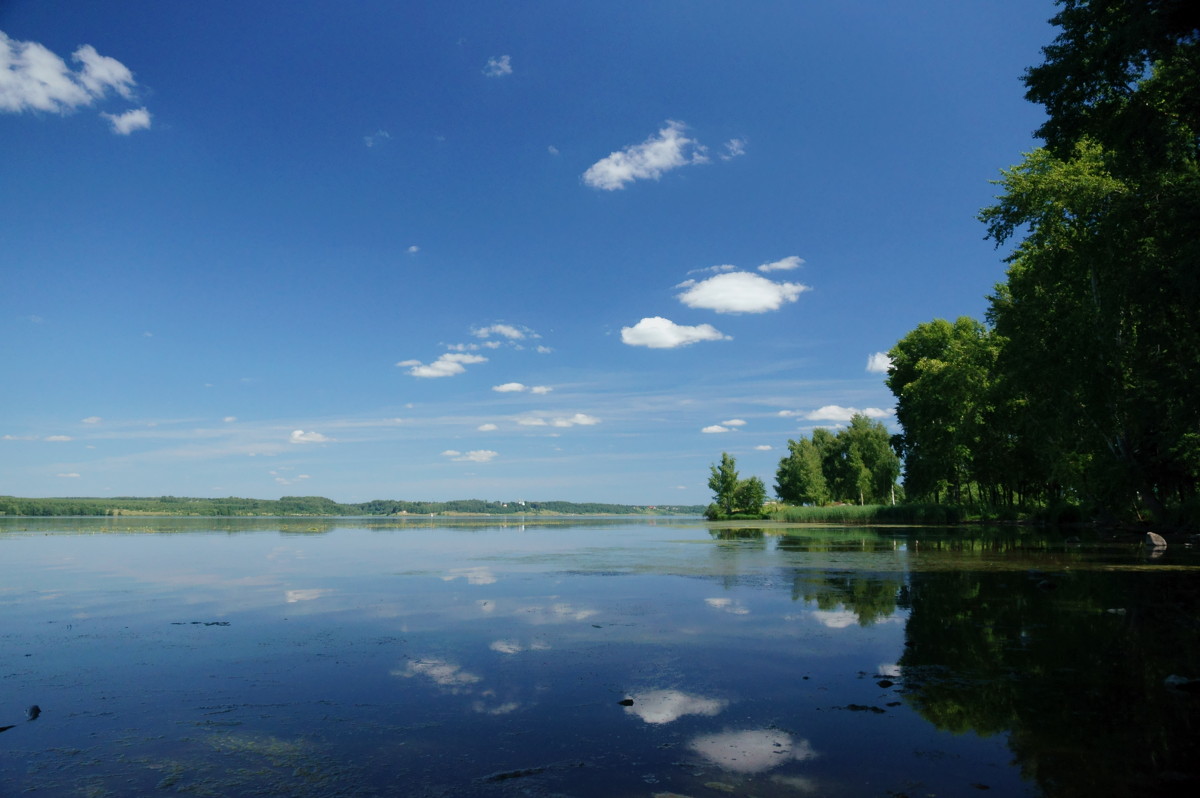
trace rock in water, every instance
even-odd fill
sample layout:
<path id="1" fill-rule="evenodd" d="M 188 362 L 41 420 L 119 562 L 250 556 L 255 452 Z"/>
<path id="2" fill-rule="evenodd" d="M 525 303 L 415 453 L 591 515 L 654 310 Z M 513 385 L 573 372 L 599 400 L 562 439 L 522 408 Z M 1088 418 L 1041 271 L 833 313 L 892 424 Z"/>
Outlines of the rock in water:
<path id="1" fill-rule="evenodd" d="M 35 704 L 30 706 L 27 710 L 26 714 L 28 720 L 35 720 L 39 717 L 41 713 L 41 708 Z"/>
<path id="2" fill-rule="evenodd" d="M 1147 532 L 1144 537 L 1143 544 L 1144 546 L 1152 548 L 1167 548 L 1167 541 L 1159 534 L 1152 532 Z"/>

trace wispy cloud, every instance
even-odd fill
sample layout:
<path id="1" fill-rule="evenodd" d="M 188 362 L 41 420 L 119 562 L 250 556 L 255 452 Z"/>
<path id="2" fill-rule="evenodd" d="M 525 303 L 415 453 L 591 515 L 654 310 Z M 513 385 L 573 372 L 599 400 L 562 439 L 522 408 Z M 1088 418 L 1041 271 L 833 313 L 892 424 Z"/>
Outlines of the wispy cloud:
<path id="1" fill-rule="evenodd" d="M 515 420 L 520 426 L 535 426 L 539 427 L 548 426 L 559 428 L 567 428 L 575 426 L 592 426 L 601 423 L 600 419 L 584 413 L 576 413 L 569 416 L 547 416 L 534 414 L 520 417 Z"/>
<path id="2" fill-rule="evenodd" d="M 374 147 L 379 144 L 391 139 L 390 132 L 380 129 L 372 133 L 364 136 L 364 144 L 369 148 Z"/>
<path id="3" fill-rule="evenodd" d="M 757 267 L 758 271 L 765 273 L 777 271 L 786 271 L 798 269 L 805 264 L 805 260 L 797 256 L 793 255 L 773 262 L 763 264 Z"/>
<path id="4" fill-rule="evenodd" d="M 466 372 L 465 365 L 487 362 L 487 358 L 480 355 L 451 352 L 443 355 L 429 365 L 416 360 L 408 360 L 397 363 L 397 367 L 407 367 L 411 376 L 422 378 L 435 378 L 452 376 Z"/>
<path id="5" fill-rule="evenodd" d="M 97 416 L 90 416 L 85 418 L 81 419 L 81 423 L 87 424 L 91 425 L 98 424 L 102 421 L 102 418 Z"/>
<path id="6" fill-rule="evenodd" d="M 477 429 L 479 431 L 494 431 L 498 430 L 498 425 L 491 423 L 485 423 L 478 426 Z"/>
<path id="7" fill-rule="evenodd" d="M 745 147 L 746 143 L 744 139 L 735 138 L 725 142 L 725 152 L 720 155 L 720 158 L 727 161 L 745 154 Z"/>
<path id="8" fill-rule="evenodd" d="M 760 313 L 777 310 L 787 303 L 795 302 L 801 293 L 811 289 L 807 286 L 797 283 L 778 283 L 749 272 L 726 272 L 701 281 L 688 280 L 675 287 L 687 289 L 676 296 L 688 307 L 713 310 L 719 313 Z"/>
<path id="9" fill-rule="evenodd" d="M 476 328 L 471 331 L 475 337 L 485 339 L 495 336 L 512 341 L 520 341 L 529 338 L 538 338 L 542 337 L 532 330 L 526 327 L 502 323 L 498 323 Z"/>
<path id="10" fill-rule="evenodd" d="M 500 453 L 490 450 L 473 450 L 464 453 L 456 450 L 447 450 L 442 452 L 442 456 L 448 457 L 452 460 L 458 462 L 488 463 L 497 457 Z"/>
<path id="11" fill-rule="evenodd" d="M 874 419 L 885 418 L 892 415 L 894 411 L 871 407 L 861 409 L 836 405 L 827 405 L 804 415 L 807 420 L 819 420 L 841 422 L 849 422 L 854 415 L 861 415 Z"/>
<path id="12" fill-rule="evenodd" d="M 289 441 L 294 444 L 319 443 L 331 442 L 333 439 L 314 431 L 306 431 L 298 429 L 292 431 L 289 437 Z"/>
<path id="13" fill-rule="evenodd" d="M 592 165 L 583 175 L 583 182 L 590 187 L 610 191 L 622 189 L 628 184 L 639 179 L 659 179 L 662 174 L 689 164 L 704 163 L 708 160 L 703 146 L 685 134 L 686 125 L 676 121 L 668 121 L 660 131 L 643 142 L 614 152 Z"/>
<path id="14" fill-rule="evenodd" d="M 729 428 L 721 425 L 711 425 L 701 429 L 701 432 L 707 434 L 716 434 L 729 432 L 733 431 Z"/>
<path id="15" fill-rule="evenodd" d="M 512 74 L 513 70 L 511 62 L 511 58 L 508 54 L 489 58 L 483 72 L 483 74 L 489 77 L 500 77 Z"/>
<path id="16" fill-rule="evenodd" d="M 621 328 L 621 341 L 627 345 L 663 349 L 675 348 L 703 341 L 729 340 L 730 336 L 725 335 L 708 323 L 694 326 L 680 325 L 668 319 L 656 316 L 643 319 L 633 326 Z"/>
<path id="17" fill-rule="evenodd" d="M 528 392 L 538 395 L 544 395 L 551 392 L 552 388 L 548 386 L 527 386 L 518 382 L 511 382 L 493 386 L 492 391 L 503 393 L 516 392 Z"/>

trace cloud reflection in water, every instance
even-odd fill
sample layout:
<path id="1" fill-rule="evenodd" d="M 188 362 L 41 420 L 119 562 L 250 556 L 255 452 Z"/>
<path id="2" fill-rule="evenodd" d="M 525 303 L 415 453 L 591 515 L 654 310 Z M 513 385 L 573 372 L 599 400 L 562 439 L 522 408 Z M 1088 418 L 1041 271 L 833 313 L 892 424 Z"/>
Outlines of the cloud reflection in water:
<path id="1" fill-rule="evenodd" d="M 729 771 L 746 774 L 763 772 L 782 765 L 791 760 L 802 761 L 814 758 L 816 754 L 807 740 L 795 740 L 788 734 L 779 730 L 764 729 L 760 730 L 732 731 L 700 736 L 691 741 L 690 748 L 712 763 Z"/>
<path id="2" fill-rule="evenodd" d="M 632 695 L 633 705 L 625 707 L 626 713 L 636 715 L 648 724 L 659 724 L 670 723 L 685 715 L 716 716 L 728 706 L 728 701 L 720 699 L 711 699 L 674 690 L 656 690 Z"/>

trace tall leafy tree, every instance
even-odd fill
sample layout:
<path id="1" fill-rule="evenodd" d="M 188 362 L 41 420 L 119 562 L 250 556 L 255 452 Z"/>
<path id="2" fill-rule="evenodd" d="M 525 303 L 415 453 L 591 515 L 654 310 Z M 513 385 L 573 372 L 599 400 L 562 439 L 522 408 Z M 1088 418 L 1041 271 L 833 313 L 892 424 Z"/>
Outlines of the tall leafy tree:
<path id="1" fill-rule="evenodd" d="M 824 475 L 822 451 L 811 438 L 803 437 L 798 440 L 788 440 L 789 454 L 781 460 L 776 473 L 775 491 L 779 499 L 790 504 L 803 505 L 822 505 L 830 499 L 829 489 Z"/>
<path id="2" fill-rule="evenodd" d="M 713 504 L 720 514 L 732 515 L 736 506 L 736 493 L 739 481 L 739 476 L 736 467 L 736 459 L 723 451 L 720 465 L 710 465 L 711 474 L 707 485 L 713 492 Z"/>

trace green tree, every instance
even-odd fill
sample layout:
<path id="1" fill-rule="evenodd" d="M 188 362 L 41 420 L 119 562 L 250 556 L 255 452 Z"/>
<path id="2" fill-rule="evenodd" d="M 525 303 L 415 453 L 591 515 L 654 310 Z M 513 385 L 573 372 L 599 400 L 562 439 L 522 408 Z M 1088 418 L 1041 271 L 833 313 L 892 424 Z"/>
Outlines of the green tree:
<path id="1" fill-rule="evenodd" d="M 727 516 L 733 514 L 736 506 L 736 500 L 735 496 L 739 481 L 735 458 L 723 452 L 720 465 L 710 465 L 711 473 L 707 486 L 713 491 L 713 505 L 719 513 Z"/>
<path id="2" fill-rule="evenodd" d="M 750 515 L 761 515 L 766 497 L 766 489 L 762 480 L 755 475 L 744 480 L 739 481 L 735 490 L 734 499 L 734 505 L 738 513 Z"/>
<path id="3" fill-rule="evenodd" d="M 788 440 L 789 454 L 780 461 L 776 474 L 775 492 L 780 500 L 792 504 L 800 505 L 809 504 L 819 506 L 829 501 L 829 491 L 823 468 L 823 452 L 813 440 L 802 436 L 800 440 Z"/>

